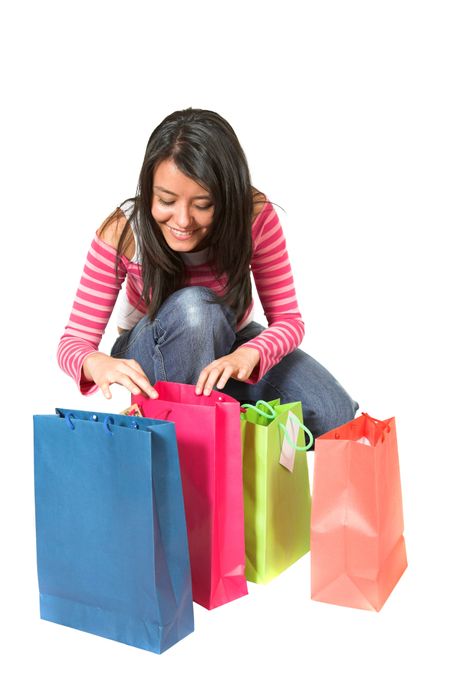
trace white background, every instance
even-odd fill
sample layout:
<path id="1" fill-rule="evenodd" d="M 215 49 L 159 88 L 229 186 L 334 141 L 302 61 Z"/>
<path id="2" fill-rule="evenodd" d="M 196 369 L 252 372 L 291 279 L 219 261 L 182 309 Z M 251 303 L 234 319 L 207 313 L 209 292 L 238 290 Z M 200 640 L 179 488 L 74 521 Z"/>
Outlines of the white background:
<path id="1" fill-rule="evenodd" d="M 253 2 L 137 2 L 51 2 L 2 2 L 0 54 L 2 63 L 1 148 L 2 180 L 2 338 L 1 603 L 3 672 L 90 673 L 191 673 L 275 672 L 392 673 L 398 669 L 448 673 L 448 603 L 449 599 L 448 508 L 448 246 L 443 237 L 449 226 L 450 137 L 448 3 L 431 1 Z M 72 381 L 58 369 L 55 357 L 57 342 L 65 326 L 90 241 L 102 220 L 125 198 L 134 194 L 147 140 L 154 127 L 170 112 L 190 106 L 216 110 L 232 124 L 247 154 L 253 183 L 286 211 L 278 211 L 284 227 L 307 333 L 302 346 L 330 369 L 366 411 L 379 418 L 397 416 L 409 567 L 380 614 L 315 603 L 309 599 L 309 555 L 267 587 L 250 586 L 250 596 L 210 613 L 195 606 L 196 632 L 161 656 L 39 620 L 34 531 L 32 413 L 51 413 L 55 406 L 118 411 L 128 403 L 128 394 L 116 387 L 109 403 L 99 394 L 83 399 Z M 111 323 L 101 348 L 107 351 L 116 333 Z"/>

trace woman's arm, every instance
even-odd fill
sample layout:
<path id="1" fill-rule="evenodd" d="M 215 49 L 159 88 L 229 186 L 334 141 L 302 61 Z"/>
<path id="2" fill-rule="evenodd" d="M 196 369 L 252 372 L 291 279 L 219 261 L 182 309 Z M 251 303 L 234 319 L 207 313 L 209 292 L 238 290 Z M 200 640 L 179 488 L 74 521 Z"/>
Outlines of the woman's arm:
<path id="1" fill-rule="evenodd" d="M 124 385 L 133 393 L 138 393 L 142 390 L 151 395 L 153 390 L 139 364 L 132 360 L 116 359 L 97 350 L 115 304 L 119 292 L 127 273 L 129 258 L 125 255 L 121 255 L 116 276 L 115 269 L 117 246 L 121 233 L 128 221 L 120 211 L 116 218 L 109 217 L 95 235 L 89 250 L 68 323 L 58 345 L 57 357 L 60 367 L 75 380 L 82 394 L 92 394 L 100 387 L 106 397 L 110 399 L 109 385 L 114 382 Z M 127 247 L 126 254 L 130 252 Z"/>
<path id="2" fill-rule="evenodd" d="M 294 280 L 287 250 L 285 237 L 277 214 L 273 206 L 268 202 L 254 222 L 253 229 L 254 250 L 251 265 L 257 291 L 269 326 L 257 336 L 245 343 L 242 347 L 256 349 L 260 355 L 259 363 L 247 381 L 252 384 L 258 382 L 268 370 L 278 363 L 287 354 L 293 351 L 302 341 L 304 334 L 304 323 L 299 309 L 294 286 Z"/>
<path id="3" fill-rule="evenodd" d="M 254 247 L 251 266 L 256 286 L 269 326 L 256 337 L 246 342 L 233 352 L 212 362 L 200 373 L 196 388 L 196 394 L 204 393 L 208 395 L 214 386 L 222 389 L 230 377 L 253 384 L 259 381 L 271 367 L 275 365 L 287 354 L 295 349 L 300 343 L 304 334 L 304 324 L 298 308 L 292 273 L 286 247 L 285 238 L 277 215 L 272 205 L 268 202 L 259 212 L 253 223 L 252 232 Z"/>
<path id="4" fill-rule="evenodd" d="M 115 272 L 116 250 L 104 241 L 96 234 L 89 249 L 68 322 L 58 345 L 57 354 L 58 362 L 63 371 L 73 378 L 77 384 L 82 394 L 92 394 L 97 388 L 94 382 L 86 378 L 82 369 L 83 363 L 88 355 L 96 353 L 105 329 L 115 304 L 119 292 L 126 275 L 126 261 L 122 258 L 119 265 L 117 278 Z"/>

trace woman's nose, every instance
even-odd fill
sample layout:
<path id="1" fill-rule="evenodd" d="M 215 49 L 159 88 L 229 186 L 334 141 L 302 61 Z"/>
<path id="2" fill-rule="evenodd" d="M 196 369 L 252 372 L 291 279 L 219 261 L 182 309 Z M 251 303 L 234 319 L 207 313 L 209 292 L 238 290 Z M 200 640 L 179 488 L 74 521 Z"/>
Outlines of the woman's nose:
<path id="1" fill-rule="evenodd" d="M 185 206 L 180 206 L 177 210 L 175 217 L 176 222 L 177 226 L 181 229 L 187 229 L 192 223 L 192 218 L 189 207 Z"/>

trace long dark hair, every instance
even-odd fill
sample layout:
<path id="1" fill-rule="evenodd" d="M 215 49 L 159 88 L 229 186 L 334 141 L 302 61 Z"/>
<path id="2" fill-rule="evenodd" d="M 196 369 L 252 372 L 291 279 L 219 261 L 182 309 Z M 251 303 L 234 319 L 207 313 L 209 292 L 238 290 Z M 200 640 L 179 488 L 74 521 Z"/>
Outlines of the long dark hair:
<path id="1" fill-rule="evenodd" d="M 222 297 L 216 301 L 226 304 L 234 310 L 238 321 L 243 315 L 251 300 L 250 264 L 252 252 L 251 227 L 254 203 L 254 192 L 262 195 L 251 186 L 248 164 L 244 152 L 232 127 L 222 116 L 210 110 L 189 108 L 171 113 L 153 130 L 147 145 L 133 208 L 129 220 L 134 219 L 134 229 L 142 259 L 143 297 L 148 304 L 148 315 L 153 321 L 163 302 L 175 291 L 183 287 L 185 276 L 185 264 L 180 254 L 170 248 L 151 213 L 154 171 L 162 160 L 172 159 L 179 170 L 199 184 L 211 194 L 214 210 L 212 226 L 202 243 L 210 250 L 210 263 L 217 278 L 224 276 L 227 280 Z M 130 240 L 130 227 L 125 227 L 118 242 L 117 261 Z"/>

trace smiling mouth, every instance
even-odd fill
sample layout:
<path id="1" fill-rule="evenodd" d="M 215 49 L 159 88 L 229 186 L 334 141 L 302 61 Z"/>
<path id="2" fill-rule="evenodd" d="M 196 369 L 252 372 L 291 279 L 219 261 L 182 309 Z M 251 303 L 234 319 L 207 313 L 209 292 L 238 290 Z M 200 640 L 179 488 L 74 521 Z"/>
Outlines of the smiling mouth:
<path id="1" fill-rule="evenodd" d="M 188 239 L 196 230 L 197 229 L 185 230 L 179 230 L 170 226 L 167 225 L 168 228 L 174 236 L 180 239 Z"/>

